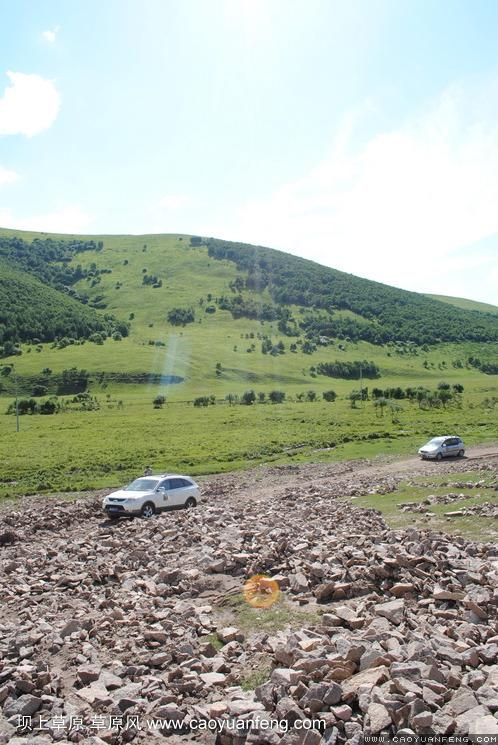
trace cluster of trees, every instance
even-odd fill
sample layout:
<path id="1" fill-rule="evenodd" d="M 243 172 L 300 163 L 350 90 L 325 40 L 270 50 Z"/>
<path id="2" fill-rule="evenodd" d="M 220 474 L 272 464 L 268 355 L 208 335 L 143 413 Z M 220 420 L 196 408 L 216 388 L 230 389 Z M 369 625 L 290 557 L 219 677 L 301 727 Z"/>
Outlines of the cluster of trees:
<path id="1" fill-rule="evenodd" d="M 195 311 L 191 308 L 174 308 L 168 312 L 167 317 L 168 322 L 173 325 L 178 326 L 184 326 L 195 321 Z"/>
<path id="2" fill-rule="evenodd" d="M 373 388 L 370 395 L 367 387 L 351 391 L 347 397 L 351 403 L 351 407 L 356 408 L 357 401 L 367 401 L 371 399 L 382 417 L 384 408 L 389 407 L 394 413 L 402 408 L 395 402 L 405 399 L 412 403 L 417 402 L 420 409 L 437 408 L 444 407 L 451 402 L 461 405 L 461 395 L 464 391 L 464 386 L 460 384 L 451 384 L 441 381 L 435 390 L 422 386 L 402 388 L 397 386 L 384 389 Z"/>
<path id="3" fill-rule="evenodd" d="M 0 295 L 2 299 L 0 310 L 0 343 L 3 347 L 1 354 L 6 357 L 13 352 L 7 343 L 31 342 L 35 344 L 54 341 L 64 337 L 79 339 L 89 338 L 93 334 L 97 332 L 106 337 L 118 331 L 123 336 L 128 335 L 129 327 L 127 323 L 119 321 L 110 315 L 102 315 L 72 298 L 49 287 L 33 277 L 19 272 L 0 260 Z"/>
<path id="4" fill-rule="evenodd" d="M 57 396 L 53 396 L 41 401 L 34 398 L 21 398 L 16 401 L 12 401 L 9 405 L 6 412 L 7 415 L 17 414 L 21 416 L 38 414 L 43 415 L 51 415 L 71 410 L 82 411 L 100 410 L 100 404 L 97 397 L 93 396 L 88 393 L 80 393 L 70 401 L 64 400 L 60 400 Z"/>
<path id="5" fill-rule="evenodd" d="M 93 276 L 97 276 L 98 270 L 94 264 L 86 272 L 79 264 L 75 266 L 69 264 L 78 253 L 89 251 L 101 251 L 103 247 L 103 241 L 69 239 L 65 240 L 48 237 L 44 239 L 35 238 L 31 243 L 17 236 L 9 237 L 0 237 L 0 256 L 7 260 L 12 265 L 36 277 L 44 283 L 58 290 L 63 290 L 91 273 L 93 267 Z"/>
<path id="6" fill-rule="evenodd" d="M 381 389 L 376 387 L 372 389 L 371 395 L 373 399 L 384 398 L 400 400 L 405 398 L 411 401 L 423 399 L 425 393 L 430 393 L 430 389 L 422 386 L 401 388 L 400 386 Z M 462 394 L 464 390 L 464 386 L 460 384 L 455 384 L 451 385 L 447 382 L 441 381 L 436 388 L 439 393 L 446 392 L 451 392 L 453 396 Z"/>
<path id="7" fill-rule="evenodd" d="M 74 367 L 63 370 L 60 375 L 55 376 L 57 387 L 57 391 L 60 395 L 64 394 L 81 393 L 87 390 L 90 375 L 88 371 Z"/>
<path id="8" fill-rule="evenodd" d="M 498 363 L 491 363 L 486 361 L 482 361 L 480 358 L 472 357 L 472 356 L 468 358 L 468 363 L 473 367 L 479 370 L 484 373 L 489 374 L 498 374 Z"/>
<path id="9" fill-rule="evenodd" d="M 261 349 L 262 354 L 270 354 L 273 356 L 277 356 L 285 353 L 285 345 L 281 340 L 275 344 L 271 340 L 270 338 L 266 337 L 262 340 Z"/>
<path id="10" fill-rule="evenodd" d="M 364 360 L 348 361 L 342 361 L 336 360 L 335 362 L 321 363 L 317 365 L 315 369 L 318 374 L 333 377 L 347 379 L 356 379 L 365 378 L 372 379 L 380 377 L 379 367 L 373 362 Z"/>
<path id="11" fill-rule="evenodd" d="M 147 286 L 151 286 L 154 288 L 158 288 L 162 287 L 162 280 L 155 275 L 150 275 L 144 272 L 142 280 L 142 284 Z"/>
<path id="12" fill-rule="evenodd" d="M 430 344 L 442 341 L 498 341 L 498 323 L 496 315 L 461 309 L 420 294 L 406 291 L 357 277 L 272 249 L 209 238 L 206 242 L 210 256 L 215 259 L 233 261 L 241 272 L 245 273 L 245 289 L 261 291 L 267 289 L 276 305 L 294 305 L 321 310 L 350 310 L 365 319 L 334 318 L 327 321 L 328 326 L 321 328 L 319 323 L 312 330 L 313 334 L 333 335 L 344 334 L 353 339 L 361 339 L 380 344 L 398 340 L 414 342 L 418 344 Z M 238 307 L 244 307 L 245 300 Z"/>
<path id="13" fill-rule="evenodd" d="M 29 242 L 17 237 L 0 237 L 0 293 L 2 300 L 0 311 L 0 355 L 7 356 L 13 352 L 7 343 L 34 342 L 52 342 L 63 338 L 86 339 L 95 333 L 101 333 L 104 338 L 116 333 L 127 337 L 130 325 L 111 316 L 98 314 L 94 309 L 106 307 L 104 303 L 89 303 L 88 295 L 76 291 L 72 285 L 85 277 L 100 281 L 100 274 L 110 272 L 110 269 L 98 269 L 94 262 L 87 270 L 72 263 L 75 256 L 81 252 L 102 250 L 104 243 L 91 240 L 58 240 L 53 238 L 37 239 Z"/>
<path id="14" fill-rule="evenodd" d="M 304 330 L 307 338 L 317 343 L 321 340 L 337 338 L 338 339 L 348 339 L 354 342 L 361 340 L 365 340 L 375 344 L 382 344 L 385 340 L 385 335 L 381 328 L 377 324 L 372 321 L 366 321 L 349 317 L 339 316 L 330 311 L 327 312 L 307 314 L 299 323 L 299 327 Z"/>
<path id="15" fill-rule="evenodd" d="M 214 395 L 209 396 L 201 396 L 194 399 L 193 405 L 196 407 L 206 407 L 210 405 L 214 405 L 216 403 L 216 399 Z"/>
<path id="16" fill-rule="evenodd" d="M 230 405 L 234 405 L 238 404 L 245 405 L 252 405 L 256 403 L 263 404 L 269 402 L 275 404 L 283 403 L 287 399 L 285 391 L 277 390 L 273 390 L 268 393 L 261 391 L 256 393 L 253 389 L 244 392 L 242 395 L 230 393 L 225 396 L 225 401 Z M 304 401 L 311 402 L 319 400 L 319 395 L 316 391 L 310 390 L 306 392 L 301 392 L 295 395 L 295 400 L 300 402 Z M 197 407 L 205 407 L 216 404 L 216 397 L 213 395 L 209 396 L 202 396 L 195 398 L 193 404 Z M 331 390 L 322 393 L 322 397 L 324 401 L 331 402 L 335 401 L 337 397 L 335 391 Z"/>
<path id="17" fill-rule="evenodd" d="M 16 402 L 12 402 L 8 407 L 6 414 L 17 414 L 21 415 L 32 414 L 30 415 L 37 414 L 48 415 L 56 413 L 60 407 L 59 403 L 53 398 L 47 399 L 41 402 L 37 401 L 34 397 L 27 399 L 20 399 Z"/>
<path id="18" fill-rule="evenodd" d="M 234 319 L 243 317 L 265 321 L 275 321 L 280 318 L 283 310 L 278 306 L 268 303 L 259 302 L 255 299 L 251 297 L 245 297 L 239 294 L 234 297 L 221 296 L 217 301 L 219 309 L 230 311 Z"/>

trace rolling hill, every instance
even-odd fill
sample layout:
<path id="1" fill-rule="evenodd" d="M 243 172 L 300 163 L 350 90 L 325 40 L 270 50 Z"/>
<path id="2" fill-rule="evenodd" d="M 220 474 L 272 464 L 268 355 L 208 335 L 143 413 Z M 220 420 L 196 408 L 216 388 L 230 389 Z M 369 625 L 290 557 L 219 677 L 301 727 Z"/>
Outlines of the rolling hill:
<path id="1" fill-rule="evenodd" d="M 443 295 L 430 295 L 429 293 L 428 297 L 439 301 L 448 303 L 456 307 L 468 310 L 474 310 L 486 313 L 490 313 L 498 316 L 498 306 L 468 299 Z"/>
<path id="2" fill-rule="evenodd" d="M 2 305 L 5 318 L 0 330 L 0 341 L 57 341 L 60 337 L 87 338 L 96 331 L 126 335 L 131 314 L 148 304 L 153 290 L 154 305 L 165 314 L 169 326 L 185 326 L 208 313 L 228 311 L 233 319 L 243 318 L 276 324 L 281 335 L 312 346 L 324 339 L 347 339 L 379 345 L 394 341 L 415 344 L 470 341 L 485 342 L 498 341 L 498 322 L 495 314 L 462 308 L 416 293 L 405 291 L 338 271 L 273 249 L 190 236 L 121 236 L 90 238 L 11 234 L 0 233 L 0 259 L 3 263 Z M 74 310 L 66 329 L 38 308 L 35 323 L 21 321 L 34 317 L 30 299 L 43 295 L 40 283 L 36 292 L 31 285 L 20 291 L 29 276 L 53 291 L 39 306 L 52 307 L 56 291 L 62 307 Z M 73 321 L 79 306 L 81 319 L 79 325 Z M 17 291 L 7 290 L 14 277 Z M 106 314 L 93 312 L 106 309 Z M 121 321 L 114 319 L 110 309 Z"/>
<path id="3" fill-rule="evenodd" d="M 0 348 L 0 401 L 4 406 L 0 421 L 0 495 L 117 485 L 149 463 L 156 469 L 185 471 L 194 474 L 220 472 L 262 462 L 284 464 L 298 460 L 370 457 L 377 454 L 414 452 L 433 432 L 457 432 L 468 442 L 496 440 L 498 316 L 465 308 L 356 277 L 272 249 L 186 235 L 70 236 L 0 230 Z"/>

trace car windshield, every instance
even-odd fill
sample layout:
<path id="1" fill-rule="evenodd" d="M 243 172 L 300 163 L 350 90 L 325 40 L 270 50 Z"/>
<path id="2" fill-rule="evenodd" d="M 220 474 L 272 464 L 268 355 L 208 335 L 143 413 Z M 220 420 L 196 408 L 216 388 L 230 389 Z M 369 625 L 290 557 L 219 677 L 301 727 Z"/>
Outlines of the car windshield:
<path id="1" fill-rule="evenodd" d="M 157 486 L 159 482 L 159 479 L 143 478 L 139 478 L 134 481 L 125 487 L 125 491 L 138 491 L 136 492 L 145 491 L 153 491 Z"/>
<path id="2" fill-rule="evenodd" d="M 447 438 L 441 437 L 437 437 L 432 439 L 427 443 L 427 445 L 434 446 L 438 446 L 442 444 L 445 440 Z"/>

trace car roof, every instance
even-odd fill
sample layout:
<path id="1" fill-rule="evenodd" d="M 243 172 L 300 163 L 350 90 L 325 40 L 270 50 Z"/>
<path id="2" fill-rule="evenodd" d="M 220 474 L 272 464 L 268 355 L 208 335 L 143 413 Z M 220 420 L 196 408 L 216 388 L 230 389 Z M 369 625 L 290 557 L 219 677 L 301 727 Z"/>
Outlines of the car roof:
<path id="1" fill-rule="evenodd" d="M 183 474 L 171 473 L 164 473 L 156 474 L 154 473 L 147 477 L 142 476 L 138 478 L 158 478 L 158 479 L 175 477 L 180 478 L 186 478 L 190 480 L 194 480 L 189 476 L 187 476 Z"/>

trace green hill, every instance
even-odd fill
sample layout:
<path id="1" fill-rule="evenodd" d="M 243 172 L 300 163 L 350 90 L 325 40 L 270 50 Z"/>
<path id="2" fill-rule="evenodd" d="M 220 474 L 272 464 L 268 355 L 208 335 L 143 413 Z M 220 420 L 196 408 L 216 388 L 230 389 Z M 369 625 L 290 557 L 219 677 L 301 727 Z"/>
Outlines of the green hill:
<path id="1" fill-rule="evenodd" d="M 209 239 L 205 242 L 211 257 L 233 261 L 238 269 L 247 273 L 246 288 L 267 289 L 276 304 L 295 304 L 328 312 L 328 316 L 311 318 L 307 329 L 316 334 L 334 338 L 346 335 L 355 340 L 361 339 L 376 344 L 397 340 L 422 344 L 444 341 L 498 341 L 498 329 L 496 319 L 491 314 L 451 309 L 447 305 L 417 293 L 409 292 L 334 270 L 275 250 Z M 333 317 L 336 310 L 349 310 L 359 315 L 363 321 Z M 242 315 L 247 315 L 243 296 L 240 301 L 241 311 L 231 298 L 229 305 Z"/>
<path id="2" fill-rule="evenodd" d="M 454 307 L 421 294 L 405 291 L 338 271 L 273 249 L 190 236 L 122 236 L 90 238 L 75 237 L 7 235 L 0 236 L 0 255 L 11 265 L 56 290 L 96 309 L 112 309 L 118 315 L 148 306 L 153 289 L 154 305 L 165 313 L 170 326 L 185 326 L 206 312 L 228 311 L 234 319 L 244 318 L 275 323 L 282 336 L 300 338 L 300 343 L 318 344 L 321 339 L 345 339 L 366 341 L 377 345 L 396 341 L 421 345 L 448 342 L 498 340 L 498 324 L 495 314 Z M 31 337 L 25 325 L 18 325 L 17 339 L 13 329 L 4 332 L 11 340 L 26 341 L 35 338 L 54 340 L 58 335 L 75 336 L 72 325 L 64 332 L 52 325 L 42 332 L 43 318 L 41 314 Z M 83 314 L 77 337 L 93 334 L 88 313 Z M 9 313 L 13 296 L 8 293 L 4 305 Z M 207 256 L 213 260 L 208 273 L 204 271 Z M 21 296 L 16 303 L 17 312 L 21 312 L 23 300 Z M 127 333 L 123 317 L 119 332 Z"/>
<path id="3" fill-rule="evenodd" d="M 498 317 L 365 280 L 271 249 L 185 235 L 103 236 L 69 236 L 0 230 L 0 331 L 3 356 L 0 360 L 0 495 L 119 485 L 150 463 L 154 469 L 186 471 L 194 475 L 229 470 L 259 463 L 287 464 L 301 460 L 326 460 L 414 452 L 432 434 L 455 432 L 471 443 L 498 439 L 496 408 L 498 404 Z"/>
<path id="4" fill-rule="evenodd" d="M 443 302 L 447 303 L 458 308 L 469 310 L 473 310 L 491 314 L 498 315 L 498 306 L 468 299 L 442 295 L 429 295 L 427 297 Z"/>

